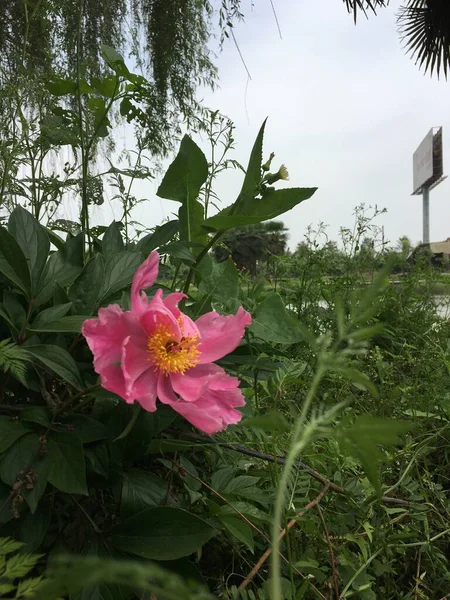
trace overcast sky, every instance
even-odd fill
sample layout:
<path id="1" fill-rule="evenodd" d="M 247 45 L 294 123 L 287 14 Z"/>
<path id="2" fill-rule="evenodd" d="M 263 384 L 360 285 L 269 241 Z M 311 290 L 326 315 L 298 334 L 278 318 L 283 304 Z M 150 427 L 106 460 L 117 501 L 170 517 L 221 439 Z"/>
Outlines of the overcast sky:
<path id="1" fill-rule="evenodd" d="M 328 224 L 330 237 L 337 238 L 340 226 L 353 224 L 353 208 L 360 203 L 387 208 L 388 212 L 379 218 L 379 224 L 384 225 L 386 238 L 394 243 L 401 235 L 408 235 L 415 243 L 422 239 L 422 201 L 420 196 L 412 196 L 412 154 L 431 127 L 440 125 L 444 126 L 444 173 L 448 169 L 450 149 L 450 94 L 448 82 L 422 74 L 403 50 L 397 33 L 396 14 L 401 0 L 392 0 L 390 8 L 380 10 L 378 16 L 360 17 L 356 26 L 341 0 L 273 0 L 283 36 L 281 40 L 269 0 L 242 1 L 245 22 L 235 25 L 235 35 L 251 77 L 250 82 L 235 45 L 230 40 L 216 61 L 220 77 L 220 89 L 214 92 L 201 91 L 206 106 L 219 110 L 234 121 L 236 143 L 235 158 L 246 165 L 253 141 L 264 118 L 269 117 L 266 129 L 265 154 L 276 153 L 273 167 L 285 162 L 290 172 L 290 186 L 318 186 L 318 190 L 313 197 L 281 217 L 289 228 L 291 249 L 302 240 L 307 226 L 321 222 Z M 446 180 L 431 192 L 431 241 L 450 238 L 450 180 Z M 177 208 L 176 204 L 161 200 L 154 195 L 156 187 L 148 185 L 135 191 L 151 199 L 138 213 L 147 226 L 157 224 Z M 243 177 L 236 172 L 219 182 L 218 191 L 224 206 L 234 200 Z M 203 147 L 205 141 L 195 138 Z"/>

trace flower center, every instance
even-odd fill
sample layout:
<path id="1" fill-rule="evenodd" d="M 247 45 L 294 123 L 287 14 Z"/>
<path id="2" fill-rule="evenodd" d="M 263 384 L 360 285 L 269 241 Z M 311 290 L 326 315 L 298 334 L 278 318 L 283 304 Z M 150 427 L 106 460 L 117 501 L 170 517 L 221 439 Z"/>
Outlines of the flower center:
<path id="1" fill-rule="evenodd" d="M 173 340 L 173 336 L 169 326 L 162 324 L 158 324 L 155 331 L 148 339 L 147 344 L 149 359 L 153 364 L 156 370 L 161 370 L 166 376 L 172 373 L 177 373 L 184 374 L 186 370 L 193 367 L 198 364 L 200 355 L 198 348 L 200 342 L 197 335 L 182 337 L 179 342 Z"/>

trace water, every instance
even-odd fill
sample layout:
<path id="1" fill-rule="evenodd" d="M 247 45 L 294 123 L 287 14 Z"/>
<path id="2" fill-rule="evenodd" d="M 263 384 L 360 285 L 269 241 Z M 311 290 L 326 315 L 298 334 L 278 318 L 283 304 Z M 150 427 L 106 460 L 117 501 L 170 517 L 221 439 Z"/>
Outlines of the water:
<path id="1" fill-rule="evenodd" d="M 439 317 L 446 319 L 450 319 L 450 295 L 436 295 L 432 297 L 436 307 L 436 312 Z M 328 303 L 324 300 L 320 299 L 318 303 L 319 307 L 327 307 Z M 288 304 L 286 308 L 289 310 L 295 311 L 294 305 Z"/>
<path id="2" fill-rule="evenodd" d="M 450 295 L 437 295 L 432 298 L 436 306 L 436 311 L 439 317 L 449 319 L 450 317 Z"/>

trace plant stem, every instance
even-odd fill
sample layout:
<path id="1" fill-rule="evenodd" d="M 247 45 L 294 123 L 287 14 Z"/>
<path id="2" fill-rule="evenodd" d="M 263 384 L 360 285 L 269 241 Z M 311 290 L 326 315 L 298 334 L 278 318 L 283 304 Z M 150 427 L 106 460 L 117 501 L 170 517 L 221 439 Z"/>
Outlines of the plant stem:
<path id="1" fill-rule="evenodd" d="M 279 550 L 279 535 L 281 528 L 281 523 L 285 497 L 290 472 L 295 464 L 297 456 L 305 447 L 309 441 L 312 432 L 309 434 L 304 428 L 305 421 L 316 393 L 318 387 L 325 373 L 325 368 L 321 365 L 319 365 L 315 374 L 304 403 L 300 416 L 297 421 L 294 432 L 292 441 L 281 476 L 276 497 L 275 507 L 272 530 L 272 536 L 271 597 L 272 600 L 283 600 L 281 584 Z"/>

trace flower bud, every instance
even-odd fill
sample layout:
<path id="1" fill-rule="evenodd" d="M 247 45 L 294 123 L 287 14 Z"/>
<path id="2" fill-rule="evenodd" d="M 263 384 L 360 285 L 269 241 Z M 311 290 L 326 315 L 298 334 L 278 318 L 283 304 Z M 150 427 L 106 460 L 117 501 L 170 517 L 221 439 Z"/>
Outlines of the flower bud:
<path id="1" fill-rule="evenodd" d="M 275 155 L 273 152 L 272 152 L 267 162 L 262 165 L 262 170 L 265 172 L 269 171 L 271 163 Z"/>

